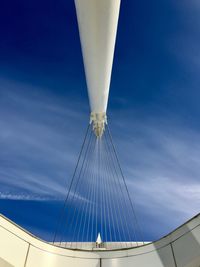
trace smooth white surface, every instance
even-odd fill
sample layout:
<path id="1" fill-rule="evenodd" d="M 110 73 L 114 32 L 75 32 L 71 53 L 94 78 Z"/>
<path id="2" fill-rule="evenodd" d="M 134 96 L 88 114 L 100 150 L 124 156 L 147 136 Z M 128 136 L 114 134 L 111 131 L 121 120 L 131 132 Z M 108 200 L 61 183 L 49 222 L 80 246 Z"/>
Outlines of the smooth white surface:
<path id="1" fill-rule="evenodd" d="M 46 251 L 42 251 L 38 248 L 31 246 L 27 263 L 26 267 L 58 267 L 60 266 L 65 267 L 69 266 L 70 267 L 80 267 L 84 266 L 93 267 L 99 267 L 99 260 L 97 259 L 87 259 L 68 257 L 51 253 Z"/>
<path id="2" fill-rule="evenodd" d="M 0 215 L 0 264 L 6 264 L 1 266 L 9 266 L 8 264 L 17 267 L 100 267 L 100 258 L 101 260 L 101 267 L 176 267 L 200 267 L 200 214 L 190 221 L 186 223 L 165 237 L 156 242 L 140 247 L 114 251 L 85 251 L 64 249 L 52 245 L 42 241 L 28 233 L 4 217 Z"/>
<path id="3" fill-rule="evenodd" d="M 24 266 L 26 256 L 28 249 L 28 243 L 25 242 L 16 236 L 12 233 L 1 227 L 0 228 L 0 258 L 1 258 L 5 261 L 16 267 L 19 267 Z"/>
<path id="4" fill-rule="evenodd" d="M 149 253 L 143 254 L 141 256 L 120 258 L 112 259 L 107 259 L 103 260 L 103 262 L 102 266 L 105 267 L 132 267 L 136 266 L 137 267 L 176 267 L 174 263 L 173 256 L 171 250 L 169 246 L 166 247 L 161 249 L 160 254 L 155 251 L 155 250 Z"/>
<path id="5" fill-rule="evenodd" d="M 78 21 L 83 57 L 89 97 L 91 112 L 98 113 L 106 112 L 108 100 L 109 91 L 115 44 L 118 21 L 120 5 L 120 0 L 75 0 L 75 3 Z"/>

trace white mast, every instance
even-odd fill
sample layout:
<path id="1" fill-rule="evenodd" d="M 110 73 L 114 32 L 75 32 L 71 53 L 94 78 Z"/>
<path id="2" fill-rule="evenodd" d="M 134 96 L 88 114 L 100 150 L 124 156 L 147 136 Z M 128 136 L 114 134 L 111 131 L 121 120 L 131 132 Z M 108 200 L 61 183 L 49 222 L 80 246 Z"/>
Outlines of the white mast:
<path id="1" fill-rule="evenodd" d="M 106 122 L 107 124 L 106 116 L 111 76 L 114 52 L 120 5 L 120 0 L 75 0 L 75 3 L 78 21 L 81 43 L 86 77 L 91 111 L 90 123 L 93 123 L 93 128 L 97 137 L 101 136 L 103 133 Z"/>
<path id="2" fill-rule="evenodd" d="M 101 245 L 102 243 L 102 241 L 100 233 L 98 233 L 97 240 L 96 241 L 97 245 Z"/>

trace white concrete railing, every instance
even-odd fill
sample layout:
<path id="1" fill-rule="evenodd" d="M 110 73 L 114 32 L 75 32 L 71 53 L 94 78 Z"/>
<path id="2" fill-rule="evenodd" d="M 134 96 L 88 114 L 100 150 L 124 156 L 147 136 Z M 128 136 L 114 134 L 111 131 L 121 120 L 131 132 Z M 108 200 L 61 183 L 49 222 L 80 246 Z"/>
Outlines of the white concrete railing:
<path id="1" fill-rule="evenodd" d="M 141 267 L 200 267 L 200 214 L 195 217 L 165 237 L 155 242 L 139 247 L 120 250 L 102 251 L 95 251 L 73 250 L 56 247 L 35 237 L 4 217 L 0 215 L 0 267 L 7 267 L 83 267 L 134 267 L 132 266 Z"/>

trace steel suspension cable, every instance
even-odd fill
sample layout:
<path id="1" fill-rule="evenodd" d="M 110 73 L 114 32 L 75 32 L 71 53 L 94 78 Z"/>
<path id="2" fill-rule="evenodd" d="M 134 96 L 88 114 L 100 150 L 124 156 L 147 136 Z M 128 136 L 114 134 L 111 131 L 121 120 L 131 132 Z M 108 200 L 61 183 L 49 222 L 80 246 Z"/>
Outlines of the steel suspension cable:
<path id="1" fill-rule="evenodd" d="M 76 185 L 72 199 L 72 203 L 74 201 L 76 192 L 77 192 L 78 186 L 78 184 L 82 189 L 82 186 L 84 183 L 85 182 L 84 179 L 80 179 L 83 177 L 81 175 L 83 171 L 84 174 L 83 167 L 85 170 L 84 166 L 86 159 L 87 155 L 85 155 L 85 158 L 82 165 L 81 170 L 79 174 L 79 178 Z M 72 226 L 74 222 L 75 215 L 78 209 L 78 208 L 77 204 L 76 206 L 73 213 L 72 220 L 71 218 L 69 226 L 68 230 L 69 228 L 68 232 L 70 232 L 71 229 L 72 231 Z M 90 141 L 90 145 L 92 148 L 92 141 Z M 90 139 L 92 136 L 92 131 L 90 134 Z M 80 186 L 79 184 L 79 180 L 81 180 L 80 183 L 81 181 Z M 89 147 L 88 145 L 88 149 L 89 151 Z M 66 245 L 67 247 L 67 244 Z"/>
<path id="2" fill-rule="evenodd" d="M 77 188 L 78 188 L 78 184 L 79 184 L 82 172 L 84 172 L 85 161 L 86 161 L 88 150 L 89 149 L 92 135 L 92 132 L 91 132 L 89 137 L 88 144 L 87 144 L 85 153 L 81 167 L 77 181 L 75 187 L 71 201 L 71 203 L 72 203 L 76 194 Z M 65 224 L 61 233 L 60 246 L 61 244 L 61 243 L 63 236 L 63 231 L 64 231 L 66 226 L 68 225 L 66 224 Z"/>
<path id="3" fill-rule="evenodd" d="M 136 223 L 138 227 L 143 244 L 144 244 L 143 234 L 141 229 L 140 228 L 137 217 L 135 211 L 134 205 L 132 200 L 130 196 L 130 195 L 126 182 L 123 172 L 121 168 L 121 167 L 117 153 L 114 145 L 110 130 L 108 125 L 107 124 L 107 128 L 108 130 L 109 136 L 113 149 L 118 165 L 122 176 L 125 187 L 127 194 L 128 197 L 130 202 L 132 211 L 134 215 Z"/>
<path id="4" fill-rule="evenodd" d="M 88 231 L 89 226 L 90 216 L 90 212 L 91 200 L 93 192 L 93 188 L 92 184 L 93 174 L 92 167 L 89 174 L 88 172 L 87 180 L 88 178 L 89 180 L 88 189 L 89 193 L 87 199 L 88 200 L 86 204 L 84 217 L 85 217 L 83 225 L 82 236 L 82 244 L 83 242 L 84 234 L 86 234 L 86 240 L 88 240 L 87 237 L 87 233 L 85 233 L 85 231 L 86 227 Z"/>
<path id="5" fill-rule="evenodd" d="M 93 135 L 92 130 L 90 134 L 90 139 L 87 147 L 86 152 L 83 163 L 81 167 L 81 172 L 80 170 L 78 181 L 76 185 L 76 188 L 74 192 L 72 200 L 74 200 L 75 195 L 77 190 L 78 184 L 78 183 L 81 179 L 82 178 L 81 174 L 83 173 L 84 176 L 86 165 L 87 167 L 87 162 L 85 165 L 85 163 L 87 159 L 87 155 L 89 147 L 91 141 L 92 133 Z M 75 234 L 75 230 L 77 225 L 78 219 L 81 209 L 81 207 L 80 207 L 76 218 L 76 222 L 74 230 L 73 230 L 74 232 L 72 240 L 74 240 Z M 82 181 L 84 182 L 83 178 Z"/>
<path id="6" fill-rule="evenodd" d="M 115 172 L 117 178 L 118 184 L 117 188 L 120 190 L 121 194 L 119 192 L 119 196 L 121 196 L 120 202 L 122 209 L 121 209 L 123 214 L 124 213 L 123 217 L 125 218 L 125 223 L 129 238 L 130 241 L 132 241 L 130 230 L 128 226 L 127 218 L 127 214 L 125 214 L 125 210 L 126 212 L 127 210 L 130 217 L 129 206 L 126 200 L 125 191 L 124 193 L 121 186 L 121 182 L 115 165 L 115 161 L 112 154 L 113 154 L 107 140 L 106 140 L 108 148 L 110 151 L 110 155 L 113 165 L 113 169 Z M 135 229 L 133 228 L 134 236 L 136 241 L 136 237 Z M 137 240 L 136 242 L 138 246 Z M 105 134 L 106 136 L 106 131 Z M 122 181 L 123 183 L 123 180 Z"/>
<path id="7" fill-rule="evenodd" d="M 82 210 L 81 217 L 79 224 L 79 226 L 77 234 L 77 242 L 81 242 L 79 240 L 80 237 L 81 239 L 81 231 L 82 231 L 82 236 L 84 235 L 84 231 L 85 225 L 84 225 L 86 223 L 83 223 L 83 225 L 82 224 L 83 219 L 84 221 L 84 215 L 86 220 L 87 216 L 86 217 L 87 212 L 88 201 L 90 201 L 90 197 L 89 197 L 91 193 L 90 187 L 88 184 L 87 189 L 87 191 L 85 196 L 86 202 L 85 204 L 83 200 L 82 203 L 83 203 L 82 208 L 83 206 Z M 90 171 L 89 173 L 85 171 L 85 173 L 82 178 L 84 181 L 84 177 L 87 173 L 87 180 L 89 176 L 90 178 Z M 88 158 L 87 167 L 87 171 L 89 166 L 89 165 L 91 161 Z M 82 230 L 81 229 L 82 226 L 83 226 Z M 91 155 L 91 153 L 88 154 Z"/>
<path id="8" fill-rule="evenodd" d="M 119 201 L 120 195 L 116 180 L 116 176 L 113 171 L 114 164 L 113 164 L 111 151 L 110 151 L 108 142 L 106 137 L 106 133 L 105 136 L 108 152 L 109 150 L 109 157 L 111 164 L 110 162 L 111 166 L 111 170 L 113 178 L 113 182 L 115 186 L 115 188 L 117 195 L 116 204 L 117 202 L 117 208 L 119 216 L 117 217 L 119 217 L 120 225 L 121 225 L 120 227 L 122 231 L 123 239 L 123 240 L 121 238 L 121 241 L 124 241 L 126 240 L 126 236 L 125 234 L 123 222 L 123 218 L 124 217 L 125 220 L 126 217 L 124 216 L 123 216 L 122 215 L 124 211 L 124 209 L 122 205 L 121 201 Z M 127 248 L 127 243 L 125 243 L 125 244 Z M 121 209 L 120 207 L 121 205 Z"/>
<path id="9" fill-rule="evenodd" d="M 120 243 L 122 240 L 122 238 L 120 228 L 119 219 L 116 211 L 117 209 L 116 201 L 115 201 L 109 191 L 108 197 L 108 201 L 110 206 L 110 210 L 112 221 L 112 226 L 114 234 L 114 239 L 116 242 L 119 238 Z M 108 177 L 107 181 L 108 181 L 107 185 L 108 185 L 107 189 L 112 190 L 110 191 L 114 193 L 115 191 L 113 187 L 113 178 L 112 167 L 111 165 L 109 151 L 105 145 L 105 147 L 107 154 L 106 153 L 107 159 L 105 162 L 106 162 L 107 170 Z M 113 241 L 113 237 L 111 235 L 111 241 Z M 117 233 L 115 232 L 118 232 L 118 238 L 117 237 Z M 110 179 L 111 177 L 112 179 L 112 180 Z M 120 219 L 121 221 L 121 218 Z"/>
<path id="10" fill-rule="evenodd" d="M 106 194 L 106 190 L 107 191 L 109 186 L 108 185 L 108 179 L 107 175 L 108 173 L 106 163 L 107 159 L 105 147 L 104 148 L 104 160 L 105 166 L 103 174 L 104 180 L 104 188 L 105 202 L 105 211 L 106 217 L 105 215 L 105 220 L 106 222 L 108 217 L 108 226 L 109 240 L 113 239 L 112 238 L 111 225 L 111 219 L 112 221 L 114 226 L 114 220 L 111 213 L 112 209 L 110 208 L 110 204 L 108 196 L 108 194 Z M 106 241 L 108 241 L 108 238 L 106 237 Z M 106 234 L 107 236 L 107 228 L 106 230 Z M 105 144 L 102 141 L 103 145 Z M 116 234 L 113 235 L 116 237 Z M 104 139 L 104 136 L 103 137 Z M 107 226 L 107 223 L 106 224 Z"/>
<path id="11" fill-rule="evenodd" d="M 90 123 L 87 128 L 86 132 L 81 148 L 80 154 L 79 154 L 77 163 L 71 180 L 67 195 L 62 208 L 60 212 L 60 214 L 56 229 L 53 239 L 53 244 L 54 244 L 60 227 L 60 223 L 62 223 L 63 216 L 63 212 L 65 209 L 65 207 L 67 203 L 70 193 L 75 177 L 76 173 L 81 157 L 84 147 L 86 141 L 90 126 Z"/>

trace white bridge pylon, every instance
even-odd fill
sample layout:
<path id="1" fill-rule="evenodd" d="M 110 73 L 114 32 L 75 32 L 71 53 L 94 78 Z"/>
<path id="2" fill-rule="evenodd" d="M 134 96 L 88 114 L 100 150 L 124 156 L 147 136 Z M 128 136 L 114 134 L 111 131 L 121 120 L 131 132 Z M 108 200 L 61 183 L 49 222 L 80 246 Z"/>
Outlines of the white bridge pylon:
<path id="1" fill-rule="evenodd" d="M 120 6 L 120 0 L 75 0 L 76 9 L 80 35 L 83 58 L 87 84 L 90 106 L 91 112 L 90 123 L 93 123 L 93 129 L 97 137 L 99 137 L 103 134 L 107 120 L 106 113 L 107 109 L 109 92 L 111 76 L 113 61 L 116 37 L 119 14 Z"/>

